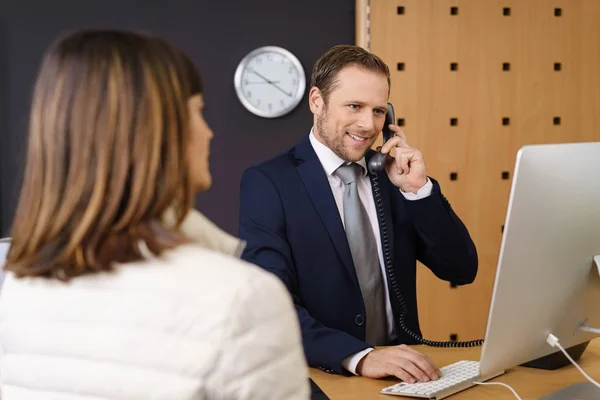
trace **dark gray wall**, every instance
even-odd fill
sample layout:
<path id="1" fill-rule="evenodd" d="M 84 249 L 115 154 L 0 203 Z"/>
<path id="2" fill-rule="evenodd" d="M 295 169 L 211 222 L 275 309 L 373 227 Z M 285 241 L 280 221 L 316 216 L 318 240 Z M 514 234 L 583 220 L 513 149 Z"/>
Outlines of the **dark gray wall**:
<path id="1" fill-rule="evenodd" d="M 8 87 L 7 83 L 8 79 L 8 73 L 7 69 L 8 65 L 6 43 L 5 27 L 0 16 L 0 237 L 4 236 L 5 228 L 7 224 L 5 223 L 6 215 L 5 209 L 9 208 L 5 186 L 10 178 L 8 173 L 4 173 L 5 169 L 4 164 L 5 155 L 8 151 L 8 147 L 5 142 L 5 138 L 9 137 L 8 118 Z"/>
<path id="2" fill-rule="evenodd" d="M 310 131 L 312 118 L 305 99 L 291 114 L 274 120 L 259 118 L 247 112 L 237 100 L 233 87 L 233 75 L 238 62 L 250 50 L 263 45 L 277 45 L 288 49 L 299 58 L 309 79 L 312 64 L 321 53 L 334 44 L 354 42 L 354 0 L 348 0 L 237 0 L 233 1 L 125 0 L 84 1 L 80 0 L 0 0 L 0 236 L 8 232 L 18 195 L 25 147 L 25 137 L 31 90 L 43 51 L 58 35 L 68 30 L 83 27 L 107 27 L 141 29 L 155 33 L 175 43 L 191 55 L 202 73 L 205 83 L 206 119 L 215 132 L 211 152 L 211 164 L 214 180 L 213 189 L 197 197 L 197 208 L 230 233 L 237 233 L 240 177 L 244 169 L 252 164 L 270 157 L 291 146 Z"/>

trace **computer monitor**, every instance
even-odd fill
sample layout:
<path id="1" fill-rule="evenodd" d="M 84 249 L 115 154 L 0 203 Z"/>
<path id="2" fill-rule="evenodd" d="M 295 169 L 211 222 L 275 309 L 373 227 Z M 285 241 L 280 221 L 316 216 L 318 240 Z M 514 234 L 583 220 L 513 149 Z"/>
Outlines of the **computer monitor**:
<path id="1" fill-rule="evenodd" d="M 545 342 L 550 332 L 558 337 L 563 347 L 567 348 L 593 339 L 596 335 L 579 331 L 582 324 L 600 328 L 600 265 L 596 266 L 593 258 L 600 260 L 600 142 L 582 143 L 527 145 L 518 151 L 486 331 L 480 363 L 481 376 L 490 375 L 558 351 Z"/>

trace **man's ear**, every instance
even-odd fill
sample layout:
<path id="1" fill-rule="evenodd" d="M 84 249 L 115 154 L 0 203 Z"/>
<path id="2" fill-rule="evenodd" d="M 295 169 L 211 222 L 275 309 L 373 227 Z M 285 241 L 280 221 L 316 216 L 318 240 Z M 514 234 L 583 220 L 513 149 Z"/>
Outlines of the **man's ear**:
<path id="1" fill-rule="evenodd" d="M 309 97 L 308 95 L 310 109 L 313 114 L 320 114 L 323 108 L 324 102 L 320 89 L 316 87 L 312 87 L 309 92 Z"/>

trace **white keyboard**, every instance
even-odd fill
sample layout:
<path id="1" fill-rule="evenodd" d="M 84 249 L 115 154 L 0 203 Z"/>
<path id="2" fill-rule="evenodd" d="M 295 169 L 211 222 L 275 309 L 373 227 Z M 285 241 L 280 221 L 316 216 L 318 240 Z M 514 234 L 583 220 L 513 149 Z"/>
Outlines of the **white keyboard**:
<path id="1" fill-rule="evenodd" d="M 382 389 L 381 393 L 385 394 L 421 398 L 439 400 L 465 389 L 474 386 L 473 381 L 477 381 L 479 377 L 479 362 L 475 361 L 465 361 L 463 360 L 441 368 L 442 376 L 438 380 L 420 383 L 408 383 L 402 382 Z"/>

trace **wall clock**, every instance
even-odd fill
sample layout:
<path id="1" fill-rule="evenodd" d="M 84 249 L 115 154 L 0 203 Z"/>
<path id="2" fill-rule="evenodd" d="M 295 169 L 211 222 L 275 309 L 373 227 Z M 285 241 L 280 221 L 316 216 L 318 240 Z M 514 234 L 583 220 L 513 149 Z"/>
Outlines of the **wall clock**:
<path id="1" fill-rule="evenodd" d="M 287 50 L 276 46 L 264 46 L 256 49 L 247 54 L 239 63 L 234 76 L 234 86 L 239 99 L 246 109 L 258 116 L 266 118 L 274 118 L 282 116 L 293 110 L 303 98 L 306 85 L 306 79 L 303 67 L 297 57 Z"/>

